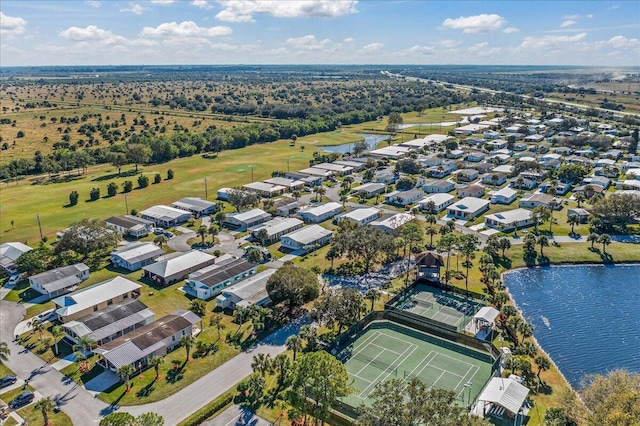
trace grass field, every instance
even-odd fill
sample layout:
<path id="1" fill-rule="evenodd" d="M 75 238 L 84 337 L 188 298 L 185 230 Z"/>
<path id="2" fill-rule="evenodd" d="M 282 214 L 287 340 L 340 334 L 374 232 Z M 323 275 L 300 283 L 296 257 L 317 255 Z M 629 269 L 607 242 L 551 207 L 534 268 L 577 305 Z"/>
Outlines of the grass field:
<path id="1" fill-rule="evenodd" d="M 355 391 L 342 400 L 353 407 L 373 403 L 369 397 L 378 383 L 393 379 L 409 380 L 415 376 L 430 387 L 455 392 L 459 405 L 467 405 L 476 398 L 491 375 L 492 365 L 489 354 L 477 352 L 436 338 L 398 325 L 391 322 L 374 322 L 351 343 L 341 350 L 336 356 L 343 361 L 348 372 L 354 383 Z"/>

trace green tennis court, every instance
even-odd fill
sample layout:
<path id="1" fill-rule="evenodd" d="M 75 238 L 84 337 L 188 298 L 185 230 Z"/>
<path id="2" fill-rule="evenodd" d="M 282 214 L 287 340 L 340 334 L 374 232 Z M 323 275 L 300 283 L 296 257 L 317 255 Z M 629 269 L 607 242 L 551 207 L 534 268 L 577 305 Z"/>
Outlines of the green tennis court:
<path id="1" fill-rule="evenodd" d="M 355 407 L 373 402 L 369 397 L 377 383 L 393 379 L 409 380 L 415 376 L 430 387 L 452 391 L 456 394 L 460 405 L 466 405 L 475 399 L 491 376 L 492 364 L 490 354 L 482 353 L 397 324 L 389 321 L 376 321 L 336 355 L 344 364 L 353 381 L 354 393 L 342 399 L 346 404 Z"/>
<path id="2" fill-rule="evenodd" d="M 467 299 L 457 294 L 449 292 L 445 292 L 437 288 L 421 284 L 416 286 L 403 298 L 397 303 L 396 307 L 427 318 L 456 327 L 458 331 L 463 330 L 466 325 L 470 322 L 474 314 L 483 306 L 482 302 L 472 299 Z"/>

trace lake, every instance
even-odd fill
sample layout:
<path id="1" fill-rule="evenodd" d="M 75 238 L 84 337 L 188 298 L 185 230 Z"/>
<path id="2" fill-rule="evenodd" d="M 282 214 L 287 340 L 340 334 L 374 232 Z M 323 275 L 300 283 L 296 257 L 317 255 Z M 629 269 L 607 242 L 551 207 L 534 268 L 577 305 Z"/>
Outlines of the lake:
<path id="1" fill-rule="evenodd" d="M 572 386 L 578 385 L 585 374 L 598 373 L 605 374 L 609 371 L 621 368 L 640 373 L 640 266 L 634 265 L 602 266 L 582 266 L 533 268 L 511 271 L 505 274 L 505 284 L 525 317 L 534 327 L 534 334 L 540 345 L 555 362 Z"/>
<path id="2" fill-rule="evenodd" d="M 375 149 L 380 142 L 388 139 L 388 135 L 368 134 L 357 134 L 358 136 L 362 136 L 364 140 L 367 145 L 367 150 Z M 326 146 L 320 146 L 324 152 L 333 152 L 343 154 L 347 153 L 352 151 L 355 143 L 349 143 L 347 144 L 336 145 Z"/>

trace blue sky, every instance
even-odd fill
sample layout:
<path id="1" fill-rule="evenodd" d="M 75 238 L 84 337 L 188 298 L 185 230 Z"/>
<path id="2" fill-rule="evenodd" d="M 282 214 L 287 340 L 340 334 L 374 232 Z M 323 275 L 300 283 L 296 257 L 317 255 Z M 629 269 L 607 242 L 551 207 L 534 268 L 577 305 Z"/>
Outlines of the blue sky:
<path id="1" fill-rule="evenodd" d="M 2 0 L 0 4 L 0 62 L 1 66 L 22 65 L 227 64 L 506 64 L 616 66 L 640 66 L 640 0 L 611 1 L 407 1 L 363 0 L 335 1 L 313 0 L 242 0 L 220 1 L 213 0 L 79 1 Z"/>

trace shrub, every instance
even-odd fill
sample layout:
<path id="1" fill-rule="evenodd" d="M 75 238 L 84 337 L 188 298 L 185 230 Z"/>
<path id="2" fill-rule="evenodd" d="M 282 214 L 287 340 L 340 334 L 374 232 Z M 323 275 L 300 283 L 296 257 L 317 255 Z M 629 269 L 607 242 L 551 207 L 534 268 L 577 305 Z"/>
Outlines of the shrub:
<path id="1" fill-rule="evenodd" d="M 140 175 L 137 180 L 139 188 L 144 188 L 148 186 L 149 184 L 149 177 L 145 175 Z"/>
<path id="2" fill-rule="evenodd" d="M 92 188 L 90 192 L 90 199 L 93 201 L 98 200 L 100 197 L 100 189 L 98 188 Z"/>
<path id="3" fill-rule="evenodd" d="M 174 171 L 172 169 L 168 169 L 167 174 L 167 180 L 169 180 L 173 179 L 174 175 Z"/>
<path id="4" fill-rule="evenodd" d="M 74 190 L 69 194 L 69 204 L 72 206 L 77 205 L 79 197 L 79 193 L 78 192 Z"/>
<path id="5" fill-rule="evenodd" d="M 112 182 L 108 184 L 107 188 L 107 192 L 109 197 L 112 197 L 116 195 L 118 190 L 118 185 L 114 182 Z"/>
<path id="6" fill-rule="evenodd" d="M 130 213 L 133 216 L 137 216 L 138 213 L 136 209 L 132 209 Z"/>
<path id="7" fill-rule="evenodd" d="M 131 192 L 133 188 L 133 184 L 132 181 L 128 180 L 123 183 L 123 192 L 126 193 Z"/>
<path id="8" fill-rule="evenodd" d="M 156 174 L 154 177 L 154 184 L 157 184 L 161 182 L 162 180 L 161 176 L 160 174 Z"/>

